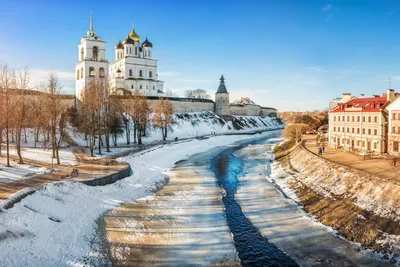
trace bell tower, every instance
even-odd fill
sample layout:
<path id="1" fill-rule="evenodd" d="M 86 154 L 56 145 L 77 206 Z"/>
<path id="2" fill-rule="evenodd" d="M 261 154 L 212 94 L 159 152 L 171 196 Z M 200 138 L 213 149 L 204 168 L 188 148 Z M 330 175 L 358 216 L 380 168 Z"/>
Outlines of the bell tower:
<path id="1" fill-rule="evenodd" d="M 230 106 L 229 98 L 229 94 L 226 88 L 224 76 L 222 75 L 220 79 L 220 84 L 217 91 L 215 95 L 215 114 L 222 117 L 230 116 L 230 110 L 229 106 Z"/>
<path id="2" fill-rule="evenodd" d="M 91 79 L 99 79 L 107 84 L 108 77 L 109 63 L 106 57 L 106 42 L 101 39 L 94 30 L 93 25 L 92 12 L 90 12 L 90 21 L 89 30 L 86 36 L 81 38 L 80 44 L 78 46 L 78 61 L 76 64 L 76 98 L 80 101 L 82 101 L 83 95 L 83 91 L 85 87 Z"/>

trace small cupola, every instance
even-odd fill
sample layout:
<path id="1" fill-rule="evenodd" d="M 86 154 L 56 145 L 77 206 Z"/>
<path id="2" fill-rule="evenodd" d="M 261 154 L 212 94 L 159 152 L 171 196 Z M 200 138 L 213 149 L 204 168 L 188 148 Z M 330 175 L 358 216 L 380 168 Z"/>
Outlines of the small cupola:
<path id="1" fill-rule="evenodd" d="M 120 40 L 117 45 L 116 44 L 115 49 L 124 49 L 123 45 Z"/>
<path id="2" fill-rule="evenodd" d="M 152 48 L 153 46 L 151 42 L 147 40 L 149 39 L 146 37 L 146 40 L 142 43 L 142 47 L 148 47 Z"/>
<path id="3" fill-rule="evenodd" d="M 140 36 L 136 33 L 134 29 L 134 25 L 132 25 L 132 29 L 130 33 L 129 34 L 130 39 L 131 39 L 135 42 L 140 43 Z"/>
<path id="4" fill-rule="evenodd" d="M 131 39 L 129 35 L 128 35 L 123 42 L 124 45 L 129 44 L 130 44 L 134 45 L 135 41 Z"/>

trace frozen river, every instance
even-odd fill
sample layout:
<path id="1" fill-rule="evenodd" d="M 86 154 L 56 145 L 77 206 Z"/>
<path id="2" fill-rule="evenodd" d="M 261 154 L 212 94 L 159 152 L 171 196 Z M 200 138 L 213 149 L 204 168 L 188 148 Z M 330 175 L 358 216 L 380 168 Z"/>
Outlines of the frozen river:
<path id="1" fill-rule="evenodd" d="M 178 162 L 168 183 L 158 191 L 154 197 L 142 199 L 135 202 L 123 204 L 105 217 L 105 227 L 114 264 L 145 266 L 313 266 L 387 266 L 367 253 L 358 251 L 358 246 L 336 236 L 331 230 L 316 222 L 299 208 L 296 203 L 281 192 L 265 178 L 270 174 L 270 152 L 274 139 L 269 139 L 250 143 L 239 143 L 229 147 L 217 148 L 193 156 L 184 161 Z"/>

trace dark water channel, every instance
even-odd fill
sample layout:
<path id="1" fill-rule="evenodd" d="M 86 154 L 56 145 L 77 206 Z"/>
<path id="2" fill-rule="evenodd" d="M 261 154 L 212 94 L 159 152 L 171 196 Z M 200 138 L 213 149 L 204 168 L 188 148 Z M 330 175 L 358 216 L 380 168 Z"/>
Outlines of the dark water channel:
<path id="1" fill-rule="evenodd" d="M 250 144 L 245 144 L 240 146 L 231 148 L 216 156 L 212 161 L 212 168 L 218 179 L 220 186 L 224 188 L 227 194 L 223 196 L 223 201 L 225 208 L 225 214 L 229 228 L 233 235 L 234 241 L 242 266 L 300 266 L 273 244 L 265 237 L 260 232 L 243 213 L 241 208 L 235 198 L 236 189 L 240 186 L 238 179 L 243 173 L 243 161 L 232 154 Z M 252 142 L 251 144 L 272 143 L 265 140 Z"/>

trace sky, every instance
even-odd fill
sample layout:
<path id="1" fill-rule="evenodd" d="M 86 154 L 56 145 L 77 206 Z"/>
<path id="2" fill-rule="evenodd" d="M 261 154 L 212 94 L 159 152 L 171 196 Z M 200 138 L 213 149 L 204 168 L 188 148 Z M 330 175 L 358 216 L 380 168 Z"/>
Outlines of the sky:
<path id="1" fill-rule="evenodd" d="M 173 92 L 182 96 L 186 89 L 205 89 L 213 97 L 223 73 L 231 101 L 247 95 L 258 104 L 276 108 L 280 111 L 301 111 L 327 108 L 329 101 L 345 92 L 358 96 L 363 93 L 369 95 L 385 93 L 391 77 L 391 87 L 400 92 L 400 1 L 345 0 L 341 1 L 303 0 L 202 0 L 98 1 L 0 0 L 0 63 L 5 63 L 14 68 L 29 67 L 33 85 L 46 79 L 51 70 L 58 74 L 64 93 L 75 93 L 75 65 L 78 59 L 78 44 L 89 28 L 89 13 L 93 13 L 94 29 L 101 38 L 107 42 L 107 57 L 110 62 L 114 61 L 114 46 L 119 40 L 123 40 L 130 31 L 133 23 L 143 42 L 146 37 L 153 43 L 153 58 L 158 60 L 159 79 L 165 81 L 164 89 L 171 88 Z"/>

